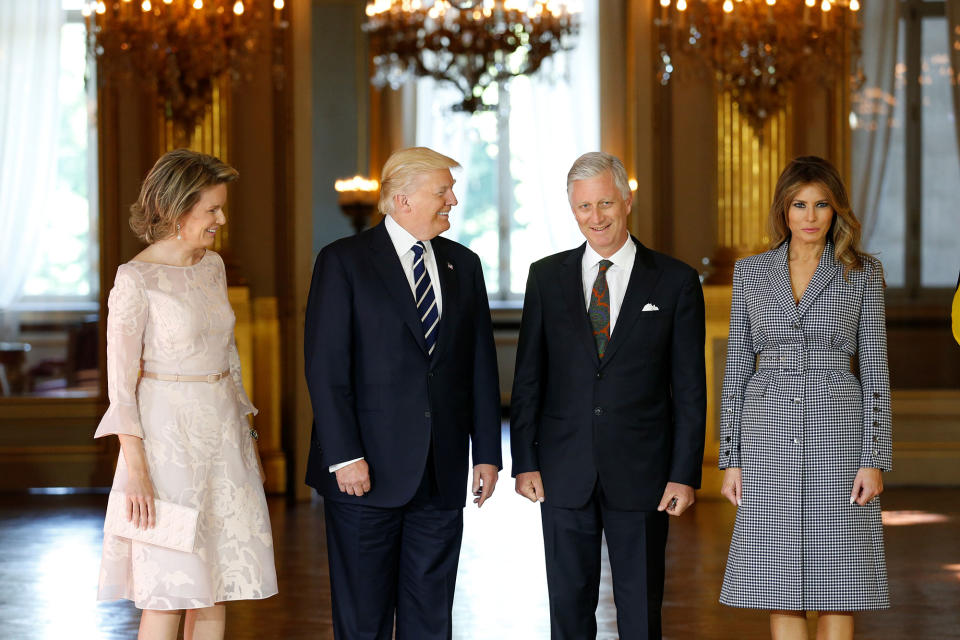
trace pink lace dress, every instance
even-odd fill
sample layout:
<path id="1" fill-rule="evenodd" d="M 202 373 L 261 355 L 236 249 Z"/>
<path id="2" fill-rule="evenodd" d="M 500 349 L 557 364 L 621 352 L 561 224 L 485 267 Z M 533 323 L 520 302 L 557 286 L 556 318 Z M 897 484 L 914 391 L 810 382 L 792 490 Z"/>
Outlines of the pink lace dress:
<path id="1" fill-rule="evenodd" d="M 235 318 L 227 298 L 225 270 L 220 256 L 209 250 L 197 264 L 185 268 L 134 261 L 120 266 L 108 300 L 107 339 L 107 370 L 110 405 L 94 436 L 129 434 L 142 438 L 156 498 L 197 508 L 200 513 L 194 553 L 178 552 L 105 534 L 97 599 L 132 599 L 138 608 L 164 610 L 208 607 L 223 601 L 265 598 L 277 593 L 271 527 L 246 415 L 256 413 L 241 384 L 240 363 L 233 332 Z M 211 374 L 229 369 L 230 374 L 216 382 L 171 382 L 138 377 L 142 359 L 143 371 L 173 374 Z M 121 451 L 112 488 L 123 491 L 127 482 L 127 468 Z"/>

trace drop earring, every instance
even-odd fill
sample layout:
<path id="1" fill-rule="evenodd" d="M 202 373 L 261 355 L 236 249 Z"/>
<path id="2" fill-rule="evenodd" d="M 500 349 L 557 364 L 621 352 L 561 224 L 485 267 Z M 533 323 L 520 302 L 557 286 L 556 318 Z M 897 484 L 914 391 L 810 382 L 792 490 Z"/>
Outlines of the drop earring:
<path id="1" fill-rule="evenodd" d="M 181 229 L 181 225 L 178 223 L 176 229 L 177 227 L 177 234 L 176 238 L 177 240 L 181 240 L 182 238 L 180 230 Z"/>

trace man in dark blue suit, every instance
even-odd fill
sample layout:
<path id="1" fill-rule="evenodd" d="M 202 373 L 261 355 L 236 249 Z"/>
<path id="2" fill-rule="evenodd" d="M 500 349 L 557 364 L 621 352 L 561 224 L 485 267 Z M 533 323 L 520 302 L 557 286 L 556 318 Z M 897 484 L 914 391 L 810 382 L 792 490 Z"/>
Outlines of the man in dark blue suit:
<path id="1" fill-rule="evenodd" d="M 437 235 L 449 229 L 448 214 L 457 201 L 450 169 L 459 166 L 454 160 L 423 147 L 396 151 L 383 166 L 380 201 L 383 223 L 356 236 L 339 240 L 322 249 L 316 261 L 306 313 L 305 336 L 306 375 L 315 417 L 306 482 L 324 496 L 335 637 L 347 640 L 392 638 L 395 619 L 397 640 L 432 640 L 452 637 L 451 614 L 462 533 L 470 443 L 472 447 L 474 502 L 480 507 L 493 493 L 501 464 L 499 386 L 488 300 L 479 257 L 461 245 Z"/>
<path id="2" fill-rule="evenodd" d="M 567 176 L 568 194 L 574 216 L 587 242 L 579 247 L 544 258 L 531 266 L 526 289 L 512 396 L 511 427 L 512 472 L 518 493 L 541 503 L 550 607 L 552 639 L 595 639 L 602 535 L 606 535 L 621 640 L 660 638 L 668 514 L 678 516 L 691 505 L 700 482 L 705 430 L 704 300 L 697 273 L 687 265 L 643 246 L 629 234 L 627 221 L 633 199 L 622 162 L 607 153 L 589 153 L 577 159 Z"/>

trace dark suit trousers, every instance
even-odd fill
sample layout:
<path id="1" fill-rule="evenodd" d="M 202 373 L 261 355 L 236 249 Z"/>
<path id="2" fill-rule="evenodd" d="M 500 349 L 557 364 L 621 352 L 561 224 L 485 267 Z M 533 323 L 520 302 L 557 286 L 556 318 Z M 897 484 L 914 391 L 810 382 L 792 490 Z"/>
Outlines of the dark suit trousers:
<path id="1" fill-rule="evenodd" d="M 324 506 L 331 582 L 334 634 L 337 640 L 391 640 L 396 615 L 396 640 L 444 640 L 452 637 L 452 609 L 463 527 L 463 509 L 437 509 L 434 504 L 437 494 L 432 473 L 426 472 L 416 495 L 407 505 L 395 508 L 383 508 L 326 500 Z"/>
<path id="2" fill-rule="evenodd" d="M 551 622 L 551 639 L 556 640 L 587 640 L 596 638 L 597 630 L 596 618 L 601 570 L 601 543 L 605 533 L 610 561 L 620 640 L 659 640 L 661 636 L 661 610 L 664 586 L 664 559 L 669 517 L 665 512 L 621 511 L 610 509 L 605 505 L 599 486 L 586 506 L 578 509 L 550 507 L 549 498 L 541 506 Z"/>

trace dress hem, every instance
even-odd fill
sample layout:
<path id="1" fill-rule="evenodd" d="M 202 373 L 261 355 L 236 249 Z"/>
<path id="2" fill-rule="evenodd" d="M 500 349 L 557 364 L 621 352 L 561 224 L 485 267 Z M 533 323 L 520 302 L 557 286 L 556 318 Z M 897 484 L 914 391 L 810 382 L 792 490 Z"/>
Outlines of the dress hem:
<path id="1" fill-rule="evenodd" d="M 98 597 L 96 602 L 112 602 L 120 600 L 126 600 L 132 602 L 136 608 L 141 610 L 170 611 L 186 610 L 208 608 L 218 604 L 237 601 L 250 600 L 254 601 L 266 599 L 278 594 L 278 590 L 275 590 L 271 593 L 256 597 L 231 597 L 215 600 L 209 604 L 193 607 L 169 607 L 165 608 L 157 607 L 142 607 L 132 598 L 123 596 L 109 597 Z"/>

